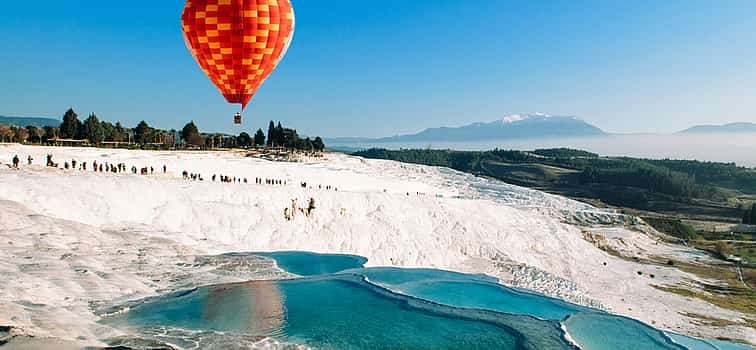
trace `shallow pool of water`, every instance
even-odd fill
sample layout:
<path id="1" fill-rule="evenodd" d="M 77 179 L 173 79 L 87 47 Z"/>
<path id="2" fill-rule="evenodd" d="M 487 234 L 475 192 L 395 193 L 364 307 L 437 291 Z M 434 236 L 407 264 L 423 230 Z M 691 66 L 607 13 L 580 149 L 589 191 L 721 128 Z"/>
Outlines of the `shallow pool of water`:
<path id="1" fill-rule="evenodd" d="M 238 338 L 271 337 L 287 343 L 304 344 L 314 348 L 333 349 L 386 349 L 390 348 L 429 349 L 572 349 L 562 340 L 558 327 L 548 322 L 519 316 L 459 312 L 455 309 L 421 301 L 383 291 L 354 276 L 344 275 L 327 277 L 272 281 L 261 281 L 204 287 L 185 294 L 158 299 L 136 306 L 129 312 L 107 318 L 107 324 L 160 338 L 157 329 L 180 329 L 186 332 L 203 331 L 226 332 Z M 201 347 L 214 347 L 213 343 L 204 343 Z"/>

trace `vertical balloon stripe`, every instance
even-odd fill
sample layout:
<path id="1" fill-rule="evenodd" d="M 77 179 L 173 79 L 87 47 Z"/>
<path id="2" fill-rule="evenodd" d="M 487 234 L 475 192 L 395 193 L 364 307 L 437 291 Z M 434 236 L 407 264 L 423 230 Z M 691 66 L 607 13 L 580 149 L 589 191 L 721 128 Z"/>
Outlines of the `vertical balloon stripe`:
<path id="1" fill-rule="evenodd" d="M 182 27 L 188 48 L 202 69 L 230 103 L 240 103 L 244 108 L 264 81 L 272 72 L 284 54 L 292 39 L 294 27 L 294 15 L 290 0 L 188 0 L 182 15 Z"/>

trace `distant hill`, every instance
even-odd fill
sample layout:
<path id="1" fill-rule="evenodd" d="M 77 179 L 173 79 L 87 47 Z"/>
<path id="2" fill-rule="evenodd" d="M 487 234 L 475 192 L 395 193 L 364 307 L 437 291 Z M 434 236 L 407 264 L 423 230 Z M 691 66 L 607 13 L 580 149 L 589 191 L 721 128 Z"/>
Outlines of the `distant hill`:
<path id="1" fill-rule="evenodd" d="M 516 114 L 491 122 L 480 122 L 458 127 L 443 127 L 426 129 L 416 134 L 402 135 L 375 139 L 357 138 L 335 138 L 328 140 L 333 143 L 379 142 L 411 142 L 424 141 L 444 142 L 476 141 L 514 139 L 564 137 L 578 137 L 607 135 L 604 131 L 576 117 L 568 116 L 553 116 L 541 114 Z"/>
<path id="2" fill-rule="evenodd" d="M 49 126 L 58 127 L 62 121 L 55 119 L 51 118 L 39 117 L 14 117 L 0 116 L 0 124 L 14 125 L 19 126 L 35 126 L 40 127 Z"/>
<path id="3" fill-rule="evenodd" d="M 756 124 L 747 122 L 737 122 L 721 125 L 700 125 L 691 127 L 679 132 L 682 133 L 756 133 Z"/>

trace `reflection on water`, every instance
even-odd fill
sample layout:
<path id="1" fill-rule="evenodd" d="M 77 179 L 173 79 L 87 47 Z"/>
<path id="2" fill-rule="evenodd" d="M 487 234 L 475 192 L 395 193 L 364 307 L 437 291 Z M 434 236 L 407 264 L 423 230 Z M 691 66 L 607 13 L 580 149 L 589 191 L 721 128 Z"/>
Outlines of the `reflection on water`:
<path id="1" fill-rule="evenodd" d="M 259 335 L 272 336 L 281 335 L 280 331 L 284 323 L 284 304 L 282 295 L 277 283 L 270 281 L 253 281 L 234 285 L 223 285 L 207 287 L 207 294 L 204 298 L 202 318 L 204 322 L 216 324 L 233 320 L 239 328 L 225 326 L 221 328 L 236 330 L 259 330 Z M 228 318 L 232 314 L 237 314 L 239 318 Z"/>
<path id="2" fill-rule="evenodd" d="M 145 304 L 135 306 L 128 312 L 106 320 L 115 324 L 126 324 L 140 327 L 149 326 L 167 326 L 191 330 L 230 331 L 244 332 L 257 336 L 281 336 L 284 319 L 284 300 L 277 281 L 253 281 L 244 283 L 217 285 L 199 288 L 192 292 L 152 300 Z"/>

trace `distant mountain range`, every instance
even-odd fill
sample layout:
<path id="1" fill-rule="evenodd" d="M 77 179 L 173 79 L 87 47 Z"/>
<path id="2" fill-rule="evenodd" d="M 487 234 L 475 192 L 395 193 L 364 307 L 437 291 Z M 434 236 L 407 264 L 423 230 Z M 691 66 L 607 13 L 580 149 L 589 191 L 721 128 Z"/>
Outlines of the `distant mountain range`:
<path id="1" fill-rule="evenodd" d="M 679 132 L 682 133 L 749 133 L 756 133 L 756 124 L 747 122 L 737 122 L 721 125 L 700 125 L 691 127 Z"/>
<path id="2" fill-rule="evenodd" d="M 0 124 L 12 125 L 19 126 L 33 126 L 42 127 L 49 126 L 58 127 L 61 123 L 61 121 L 57 119 L 42 117 L 16 117 L 0 116 Z"/>
<path id="3" fill-rule="evenodd" d="M 543 114 L 514 114 L 492 122 L 482 122 L 456 127 L 448 127 L 428 128 L 418 133 L 379 138 L 344 137 L 338 138 L 328 138 L 324 141 L 328 144 L 392 143 L 411 142 L 454 142 L 477 141 L 490 141 L 512 139 L 561 138 L 596 137 L 611 135 L 598 127 L 588 123 L 577 117 L 571 116 L 554 116 Z M 739 122 L 721 125 L 704 125 L 694 126 L 679 132 L 677 134 L 710 133 L 756 133 L 756 123 Z"/>
<path id="4" fill-rule="evenodd" d="M 410 142 L 443 141 L 459 142 L 466 141 L 478 141 L 512 139 L 572 137 L 602 136 L 608 134 L 601 129 L 573 116 L 554 116 L 542 114 L 516 114 L 491 122 L 480 122 L 458 127 L 442 127 L 426 129 L 418 133 L 373 139 L 367 138 L 333 138 L 325 140 L 334 143 L 383 142 Z"/>

